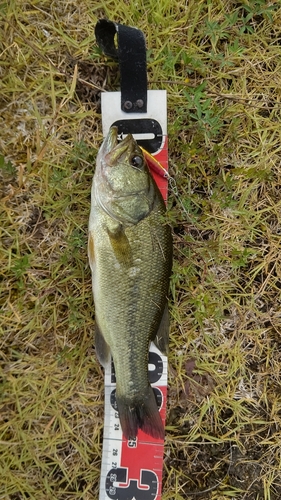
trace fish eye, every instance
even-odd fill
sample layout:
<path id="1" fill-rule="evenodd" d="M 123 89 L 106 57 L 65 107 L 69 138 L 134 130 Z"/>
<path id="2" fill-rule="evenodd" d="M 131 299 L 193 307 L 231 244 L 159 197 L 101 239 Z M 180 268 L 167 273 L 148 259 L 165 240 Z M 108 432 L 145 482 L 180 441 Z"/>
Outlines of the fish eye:
<path id="1" fill-rule="evenodd" d="M 143 159 L 141 156 L 135 155 L 137 156 L 133 156 L 130 161 L 131 165 L 136 168 L 141 168 L 143 165 L 144 164 Z"/>

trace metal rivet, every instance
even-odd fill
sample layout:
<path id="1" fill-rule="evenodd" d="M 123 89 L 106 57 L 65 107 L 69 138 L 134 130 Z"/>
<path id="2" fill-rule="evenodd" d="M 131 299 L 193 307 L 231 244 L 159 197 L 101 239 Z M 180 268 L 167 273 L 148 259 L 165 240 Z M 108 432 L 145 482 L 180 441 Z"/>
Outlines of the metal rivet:
<path id="1" fill-rule="evenodd" d="M 124 106 L 124 108 L 128 110 L 132 108 L 133 105 L 131 101 L 125 101 Z"/>
<path id="2" fill-rule="evenodd" d="M 136 104 L 138 108 L 142 108 L 144 104 L 143 100 L 142 99 L 138 99 L 136 102 Z"/>

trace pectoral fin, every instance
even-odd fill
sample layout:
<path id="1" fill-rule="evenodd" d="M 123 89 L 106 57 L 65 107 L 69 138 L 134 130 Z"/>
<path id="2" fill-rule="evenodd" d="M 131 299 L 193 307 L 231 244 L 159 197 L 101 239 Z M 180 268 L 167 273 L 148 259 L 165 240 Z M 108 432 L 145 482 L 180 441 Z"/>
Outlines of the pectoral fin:
<path id="1" fill-rule="evenodd" d="M 160 324 L 158 330 L 154 339 L 152 339 L 157 348 L 165 355 L 167 356 L 168 355 L 169 347 L 169 317 L 168 304 L 166 304 Z"/>
<path id="2" fill-rule="evenodd" d="M 111 358 L 111 354 L 110 349 L 104 338 L 96 320 L 95 331 L 95 348 L 97 356 L 98 359 L 101 365 L 105 368 L 110 361 Z"/>
<path id="3" fill-rule="evenodd" d="M 117 260 L 120 264 L 130 265 L 131 259 L 132 261 L 131 249 L 129 241 L 127 237 L 124 229 L 121 223 L 114 231 L 107 229 L 111 245 L 115 256 Z"/>

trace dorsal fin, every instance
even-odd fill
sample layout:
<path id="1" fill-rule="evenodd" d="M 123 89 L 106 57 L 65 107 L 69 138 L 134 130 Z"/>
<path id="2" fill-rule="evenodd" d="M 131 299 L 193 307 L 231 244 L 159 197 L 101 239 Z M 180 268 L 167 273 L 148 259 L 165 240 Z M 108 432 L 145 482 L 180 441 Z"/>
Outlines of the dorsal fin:
<path id="1" fill-rule="evenodd" d="M 162 353 L 163 354 L 167 356 L 168 355 L 169 347 L 169 318 L 168 303 L 166 303 L 160 324 L 157 332 L 154 339 L 152 337 L 152 340 L 156 346 Z"/>

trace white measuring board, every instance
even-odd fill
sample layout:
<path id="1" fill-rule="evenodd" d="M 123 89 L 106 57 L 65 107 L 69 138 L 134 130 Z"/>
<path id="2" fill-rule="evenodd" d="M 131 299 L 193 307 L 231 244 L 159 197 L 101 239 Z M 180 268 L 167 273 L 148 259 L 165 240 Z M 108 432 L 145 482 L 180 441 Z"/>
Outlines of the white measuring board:
<path id="1" fill-rule="evenodd" d="M 139 430 L 137 438 L 129 441 L 123 437 L 118 415 L 115 397 L 116 386 L 114 369 L 112 363 L 105 371 L 105 413 L 103 443 L 102 463 L 100 485 L 100 500 L 161 500 L 162 475 L 164 444 L 163 440 L 155 439 Z M 148 368 L 150 382 L 156 394 L 158 404 L 163 423 L 165 425 L 167 389 L 167 358 L 151 343 Z"/>
<path id="2" fill-rule="evenodd" d="M 168 148 L 167 125 L 167 95 L 166 90 L 149 90 L 147 93 L 147 113 L 127 113 L 121 110 L 121 92 L 110 92 L 101 94 L 101 104 L 102 116 L 103 136 L 106 136 L 111 126 L 116 125 L 120 131 L 120 139 L 124 138 L 128 133 L 131 133 L 143 149 L 148 151 L 161 165 L 164 170 L 168 171 Z M 167 190 L 168 184 L 167 179 L 162 175 L 158 175 L 151 165 L 151 172 L 162 194 L 165 201 L 167 201 Z"/>
<path id="3" fill-rule="evenodd" d="M 164 440 L 154 438 L 139 430 L 136 440 L 127 440 L 123 435 L 119 419 L 115 397 L 116 383 L 113 362 L 105 368 L 105 410 L 102 459 L 99 500 L 161 500 Z M 167 126 L 167 99 L 165 90 L 148 90 L 147 113 L 138 113 L 128 114 L 121 110 L 121 92 L 102 93 L 102 113 L 103 135 L 106 136 L 111 126 L 118 126 L 121 139 L 129 133 L 133 134 L 138 143 L 152 155 L 161 165 L 164 170 L 168 171 Z M 155 393 L 160 415 L 165 426 L 167 393 L 167 357 L 162 354 L 155 345 L 151 343 L 148 367 L 149 379 Z M 147 158 L 151 171 L 165 200 L 167 199 L 167 179 L 161 170 L 157 172 Z"/>

